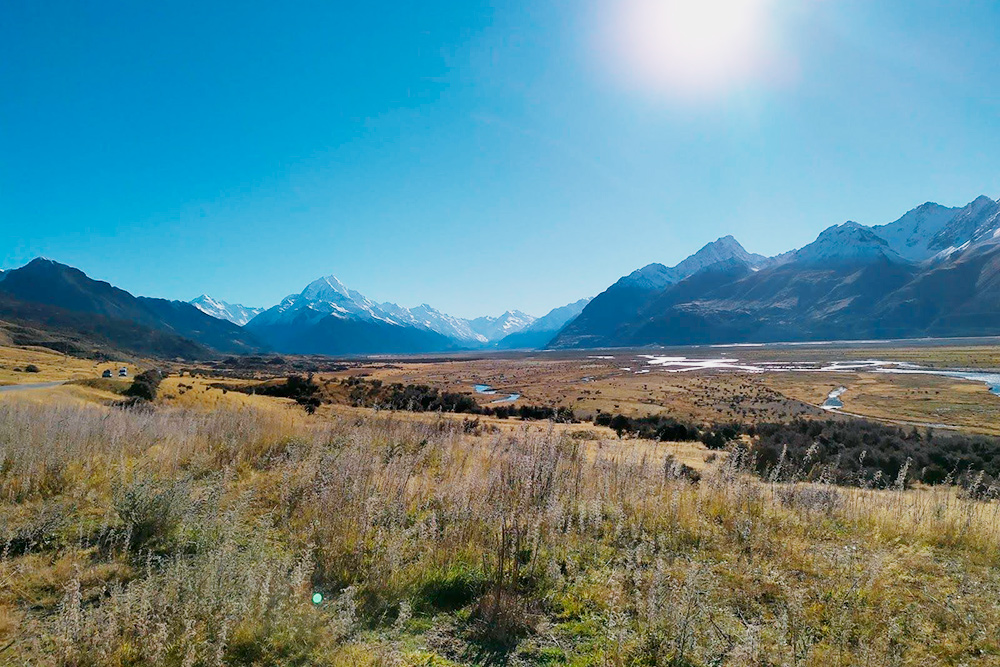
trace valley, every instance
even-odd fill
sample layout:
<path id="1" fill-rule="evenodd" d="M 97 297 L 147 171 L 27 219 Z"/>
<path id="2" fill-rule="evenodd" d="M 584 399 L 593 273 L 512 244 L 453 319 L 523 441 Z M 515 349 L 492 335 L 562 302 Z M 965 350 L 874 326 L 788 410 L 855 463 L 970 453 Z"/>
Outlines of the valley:
<path id="1" fill-rule="evenodd" d="M 388 2 L 4 3 L 0 34 L 0 292 L 0 667 L 1000 667 L 1000 96 L 1000 2 L 801 2 L 770 0 L 395 1 Z"/>
<path id="2" fill-rule="evenodd" d="M 888 361 L 942 368 L 958 357 L 971 367 L 990 368 L 1000 351 L 991 341 L 966 341 L 962 348 L 924 342 L 907 347 L 834 345 L 485 353 L 335 359 L 315 356 L 242 356 L 199 362 L 139 359 L 130 371 L 164 370 L 151 402 L 129 402 L 131 381 L 98 377 L 111 362 L 87 362 L 46 351 L 0 346 L 0 369 L 34 363 L 54 386 L 0 395 L 0 650 L 41 665 L 76 663 L 98 654 L 110 665 L 141 658 L 155 665 L 222 658 L 229 664 L 280 663 L 304 655 L 310 664 L 413 667 L 477 664 L 628 664 L 675 655 L 680 634 L 694 665 L 738 652 L 800 656 L 810 664 L 854 664 L 873 651 L 922 664 L 955 663 L 1000 654 L 994 635 L 1000 586 L 993 564 L 1000 555 L 995 482 L 998 441 L 972 435 L 995 433 L 1000 401 L 985 384 L 954 377 L 878 372 Z M 821 404 L 842 386 L 843 411 L 823 411 Z M 948 421 L 930 430 L 907 425 L 912 421 Z M 977 476 L 970 460 L 988 464 L 990 477 Z M 901 636 L 890 619 L 901 619 L 914 629 Z M 882 424 L 857 422 L 862 412 Z"/>

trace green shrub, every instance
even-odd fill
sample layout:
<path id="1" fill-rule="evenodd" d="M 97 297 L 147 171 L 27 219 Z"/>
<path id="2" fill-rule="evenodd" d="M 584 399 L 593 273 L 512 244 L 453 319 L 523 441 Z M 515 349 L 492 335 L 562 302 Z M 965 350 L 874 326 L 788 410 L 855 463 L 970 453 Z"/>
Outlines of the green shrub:
<path id="1" fill-rule="evenodd" d="M 117 514 L 126 527 L 128 537 L 126 546 L 134 552 L 147 548 L 157 550 L 170 545 L 181 520 L 187 499 L 186 489 L 182 484 L 163 485 L 144 479 L 126 485 L 118 489 L 114 494 L 113 505 Z"/>
<path id="2" fill-rule="evenodd" d="M 136 376 L 130 388 L 125 392 L 127 396 L 148 401 L 154 401 L 163 378 L 162 373 L 156 369 L 152 369 L 144 372 Z"/>
<path id="3" fill-rule="evenodd" d="M 483 571 L 463 565 L 454 565 L 441 569 L 431 570 L 417 587 L 411 605 L 416 612 L 454 611 L 469 604 L 485 590 L 487 583 Z"/>

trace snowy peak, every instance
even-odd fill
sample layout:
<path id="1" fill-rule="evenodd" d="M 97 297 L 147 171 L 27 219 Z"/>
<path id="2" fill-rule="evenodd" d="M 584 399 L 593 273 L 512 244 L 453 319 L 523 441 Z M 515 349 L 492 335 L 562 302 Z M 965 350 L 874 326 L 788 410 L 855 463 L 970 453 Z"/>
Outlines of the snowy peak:
<path id="1" fill-rule="evenodd" d="M 814 242 L 797 251 L 788 257 L 788 261 L 807 263 L 816 263 L 836 261 L 866 261 L 884 259 L 895 262 L 906 261 L 891 248 L 886 240 L 879 236 L 870 228 L 852 221 L 832 226 L 822 232 Z"/>
<path id="2" fill-rule="evenodd" d="M 714 264 L 735 260 L 742 261 L 753 267 L 759 266 L 765 263 L 768 259 L 760 255 L 749 253 L 733 236 L 728 235 L 706 245 L 693 255 L 678 264 L 673 270 L 677 277 L 678 282 Z"/>
<path id="3" fill-rule="evenodd" d="M 656 263 L 648 265 L 621 279 L 618 284 L 656 292 L 679 282 L 710 266 L 724 262 L 738 261 L 744 262 L 755 269 L 767 263 L 768 259 L 760 255 L 747 252 L 743 246 L 732 236 L 728 235 L 706 245 L 696 252 L 673 267 L 669 267 Z"/>
<path id="4" fill-rule="evenodd" d="M 392 303 L 382 303 L 379 307 L 397 321 L 419 328 L 424 328 L 441 334 L 465 344 L 476 346 L 484 345 L 489 342 L 486 337 L 474 331 L 467 320 L 445 314 L 427 304 L 422 304 L 416 307 L 407 309 Z"/>
<path id="5" fill-rule="evenodd" d="M 342 299 L 351 299 L 350 290 L 334 276 L 332 275 L 318 279 L 307 286 L 299 295 L 303 298 L 312 301 L 338 301 Z"/>
<path id="6" fill-rule="evenodd" d="M 253 326 L 269 326 L 288 325 L 300 327 L 312 326 L 328 318 L 374 322 L 407 329 L 413 329 L 440 334 L 466 348 L 481 348 L 515 331 L 519 331 L 533 322 L 534 318 L 518 311 L 509 311 L 496 318 L 481 318 L 471 321 L 443 313 L 425 303 L 413 308 L 407 308 L 390 302 L 376 303 L 357 291 L 349 288 L 333 275 L 315 280 L 299 293 L 288 296 L 279 304 L 257 317 Z"/>
<path id="7" fill-rule="evenodd" d="M 930 248 L 932 240 L 953 220 L 960 209 L 945 207 L 935 203 L 928 202 L 910 211 L 894 222 L 871 228 L 875 233 L 886 241 L 891 249 L 906 259 L 915 262 L 922 262 L 936 253 Z"/>
<path id="8" fill-rule="evenodd" d="M 207 295 L 203 294 L 189 302 L 207 315 L 242 326 L 264 311 L 264 308 L 247 307 L 240 304 L 230 304 Z"/>
<path id="9" fill-rule="evenodd" d="M 344 319 L 385 320 L 393 323 L 377 305 L 359 292 L 348 288 L 333 275 L 313 281 L 296 297 L 289 297 L 292 301 L 290 311 L 300 310 L 304 307 L 318 314 L 329 315 Z"/>
<path id="10" fill-rule="evenodd" d="M 495 317 L 489 316 L 474 319 L 468 322 L 473 331 L 485 337 L 491 342 L 499 340 L 510 334 L 522 331 L 533 323 L 536 318 L 517 310 L 509 310 L 499 316 Z"/>
<path id="11" fill-rule="evenodd" d="M 957 213 L 931 240 L 929 248 L 940 256 L 948 256 L 977 242 L 993 238 L 1000 226 L 1000 203 L 985 196 L 980 196 Z"/>
<path id="12" fill-rule="evenodd" d="M 665 288 L 674 282 L 672 270 L 661 264 L 657 263 L 653 263 L 635 271 L 619 280 L 618 285 L 636 287 L 640 289 L 653 291 Z"/>

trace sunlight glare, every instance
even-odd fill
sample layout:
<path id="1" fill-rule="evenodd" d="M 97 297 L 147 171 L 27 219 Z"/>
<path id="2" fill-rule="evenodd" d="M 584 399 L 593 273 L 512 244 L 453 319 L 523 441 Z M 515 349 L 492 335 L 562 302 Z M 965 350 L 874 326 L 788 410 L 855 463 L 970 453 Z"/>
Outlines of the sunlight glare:
<path id="1" fill-rule="evenodd" d="M 611 15 L 605 25 L 609 30 L 610 44 L 618 73 L 630 85 L 677 94 L 698 96 L 726 91 L 763 74 L 767 67 L 772 45 L 773 0 L 618 0 L 609 8 Z"/>

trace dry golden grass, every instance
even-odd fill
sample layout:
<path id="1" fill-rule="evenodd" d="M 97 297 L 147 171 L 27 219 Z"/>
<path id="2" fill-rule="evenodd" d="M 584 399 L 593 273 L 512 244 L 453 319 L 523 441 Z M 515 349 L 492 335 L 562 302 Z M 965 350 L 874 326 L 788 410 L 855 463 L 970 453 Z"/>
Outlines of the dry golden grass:
<path id="1" fill-rule="evenodd" d="M 488 404 L 498 396 L 473 394 L 474 384 L 488 384 L 500 394 L 517 393 L 522 395 L 521 404 L 571 407 L 579 415 L 592 415 L 601 412 L 640 416 L 666 413 L 681 419 L 708 423 L 738 420 L 755 421 L 778 421 L 809 414 L 823 414 L 813 407 L 775 392 L 760 382 L 759 376 L 740 373 L 667 373 L 655 370 L 646 374 L 636 374 L 635 355 L 628 352 L 614 359 L 551 359 L 499 357 L 480 359 L 411 363 L 373 364 L 327 376 L 341 378 L 352 375 L 367 374 L 386 383 L 427 384 L 443 391 L 470 393 L 482 404 Z"/>
<path id="2" fill-rule="evenodd" d="M 929 375 L 899 375 L 868 373 L 785 373 L 763 376 L 761 381 L 775 391 L 798 400 L 816 405 L 822 404 L 829 392 L 841 386 L 847 387 L 848 391 L 841 397 L 846 412 L 882 421 L 898 423 L 942 424 L 968 431 L 996 435 L 1000 434 L 1000 398 L 992 394 L 984 383 Z"/>
<path id="3" fill-rule="evenodd" d="M 642 375 L 634 372 L 645 364 L 640 351 L 611 351 L 606 354 L 569 353 L 439 360 L 422 362 L 406 361 L 369 363 L 324 377 L 345 377 L 362 373 L 386 383 L 427 384 L 443 391 L 468 393 L 484 406 L 497 397 L 473 394 L 474 384 L 488 384 L 499 392 L 521 393 L 521 404 L 571 407 L 578 415 L 591 416 L 599 411 L 636 416 L 666 413 L 679 419 L 703 423 L 785 421 L 798 417 L 828 417 L 819 407 L 834 388 L 848 386 L 844 411 L 882 421 L 921 424 L 942 424 L 979 433 L 1000 434 L 1000 398 L 992 395 L 982 383 L 928 375 L 897 375 L 860 372 L 826 373 L 752 373 L 709 371 L 670 373 L 654 368 Z M 676 350 L 663 353 L 694 357 L 718 357 L 724 355 L 752 364 L 762 362 L 826 362 L 875 358 L 943 367 L 1000 368 L 1000 347 L 821 347 L 737 348 L 726 350 Z"/>
<path id="4" fill-rule="evenodd" d="M 38 383 L 100 377 L 104 369 L 110 369 L 117 376 L 118 369 L 123 366 L 128 367 L 132 376 L 138 371 L 137 366 L 129 362 L 97 362 L 61 354 L 45 348 L 0 346 L 0 384 L 15 384 Z M 31 364 L 40 370 L 36 373 L 27 373 L 22 370 Z"/>
<path id="5" fill-rule="evenodd" d="M 465 419 L 326 406 L 313 418 L 276 400 L 252 405 L 222 392 L 224 405 L 188 397 L 196 407 L 179 407 L 188 390 L 150 412 L 72 405 L 0 403 L 0 663 L 52 665 L 411 665 L 499 664 L 576 665 L 1000 665 L 1000 518 L 997 503 L 972 501 L 947 486 L 906 491 L 842 489 L 823 484 L 766 483 L 750 475 L 742 454 L 707 460 L 697 446 L 669 446 L 607 437 L 607 431 L 522 423 L 468 426 Z M 677 459 L 700 463 L 701 481 L 694 483 Z M 309 602 L 314 591 L 325 597 L 319 606 Z"/>
<path id="6" fill-rule="evenodd" d="M 158 403 L 173 407 L 206 410 L 235 409 L 246 407 L 254 407 L 266 410 L 281 407 L 289 409 L 298 407 L 290 400 L 251 395 L 235 391 L 230 391 L 212 387 L 217 381 L 212 379 L 172 376 L 168 376 L 163 381 L 159 389 Z M 248 383 L 247 381 L 227 380 L 226 385 L 237 386 Z"/>

